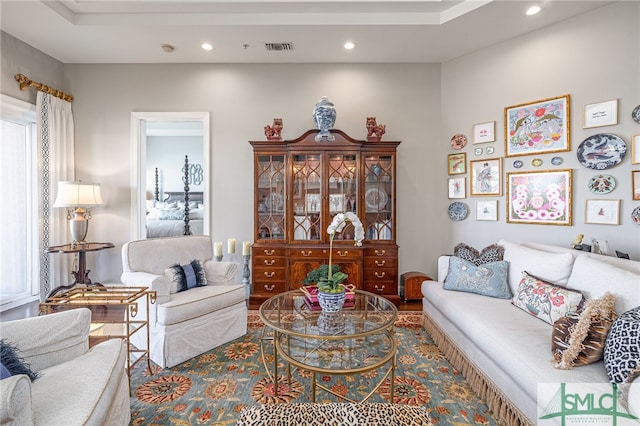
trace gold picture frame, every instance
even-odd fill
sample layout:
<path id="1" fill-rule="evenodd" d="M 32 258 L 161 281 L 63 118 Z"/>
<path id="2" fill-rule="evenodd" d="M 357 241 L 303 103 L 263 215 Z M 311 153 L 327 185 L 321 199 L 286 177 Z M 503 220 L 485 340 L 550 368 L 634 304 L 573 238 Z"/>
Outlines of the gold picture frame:
<path id="1" fill-rule="evenodd" d="M 465 174 L 466 172 L 466 153 L 464 152 L 459 153 L 449 154 L 447 158 L 448 160 L 448 175 Z"/>
<path id="2" fill-rule="evenodd" d="M 506 217 L 508 223 L 538 224 L 572 226 L 572 169 L 562 169 L 560 170 L 513 172 L 507 173 Z"/>
<path id="3" fill-rule="evenodd" d="M 499 196 L 502 194 L 501 181 L 502 172 L 501 163 L 501 158 L 490 158 L 492 159 L 470 160 L 469 166 L 470 196 Z"/>

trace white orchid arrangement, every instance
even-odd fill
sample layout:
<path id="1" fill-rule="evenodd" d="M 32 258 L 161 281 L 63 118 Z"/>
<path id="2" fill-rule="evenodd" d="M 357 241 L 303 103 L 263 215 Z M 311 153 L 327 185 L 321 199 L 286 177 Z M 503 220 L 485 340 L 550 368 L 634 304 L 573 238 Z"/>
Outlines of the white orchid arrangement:
<path id="1" fill-rule="evenodd" d="M 362 246 L 362 242 L 365 237 L 365 232 L 362 223 L 356 214 L 352 212 L 347 212 L 335 215 L 331 223 L 327 228 L 327 232 L 330 236 L 330 245 L 328 271 L 328 281 L 324 287 L 334 291 L 338 290 L 338 286 L 349 276 L 339 271 L 334 274 L 332 266 L 332 252 L 333 242 L 336 234 L 342 232 L 347 224 L 350 223 L 354 226 L 354 246 Z"/>

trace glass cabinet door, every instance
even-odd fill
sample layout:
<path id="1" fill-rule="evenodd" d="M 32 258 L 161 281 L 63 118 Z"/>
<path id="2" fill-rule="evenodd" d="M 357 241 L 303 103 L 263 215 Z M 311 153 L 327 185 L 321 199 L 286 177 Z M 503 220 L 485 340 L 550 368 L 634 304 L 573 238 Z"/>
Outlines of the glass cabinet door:
<path id="1" fill-rule="evenodd" d="M 322 211 L 323 213 L 322 181 L 323 177 L 321 155 L 320 153 L 311 153 L 309 154 L 294 154 L 292 157 L 292 199 L 293 223 L 292 225 L 294 241 L 318 241 L 322 239 Z"/>
<path id="2" fill-rule="evenodd" d="M 339 213 L 350 212 L 357 213 L 358 185 L 357 154 L 344 154 L 330 153 L 328 156 L 328 193 L 329 215 L 327 226 L 331 223 L 335 215 Z M 343 240 L 353 240 L 354 236 L 354 229 L 352 223 L 347 223 L 344 229 L 341 233 L 335 235 L 334 241 Z"/>
<path id="3" fill-rule="evenodd" d="M 257 191 L 258 221 L 258 238 L 262 240 L 284 240 L 286 235 L 285 220 L 286 183 L 285 178 L 285 155 L 259 155 L 257 159 L 257 169 L 258 187 Z"/>
<path id="4" fill-rule="evenodd" d="M 372 155 L 368 154 L 365 158 L 364 172 L 365 180 L 364 198 L 365 202 L 365 216 L 363 222 L 366 232 L 366 238 L 369 240 L 393 240 L 393 234 L 392 217 L 393 213 L 393 179 L 394 175 L 393 164 L 393 156 L 389 154 L 377 155 Z"/>

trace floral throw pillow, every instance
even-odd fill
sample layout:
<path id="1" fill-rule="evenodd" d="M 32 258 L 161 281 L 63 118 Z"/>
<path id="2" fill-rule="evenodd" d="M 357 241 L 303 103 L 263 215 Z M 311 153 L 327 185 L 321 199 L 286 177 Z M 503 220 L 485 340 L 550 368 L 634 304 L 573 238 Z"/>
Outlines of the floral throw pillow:
<path id="1" fill-rule="evenodd" d="M 512 304 L 530 314 L 552 325 L 557 320 L 570 312 L 574 312 L 578 310 L 583 299 L 583 295 L 579 292 L 572 290 L 546 282 L 531 275 L 524 271 L 516 293 L 512 299 Z"/>
<path id="2" fill-rule="evenodd" d="M 504 252 L 504 248 L 496 244 L 491 245 L 486 247 L 480 251 L 463 243 L 459 243 L 454 249 L 454 256 L 464 259 L 476 265 L 501 261 L 503 260 Z"/>

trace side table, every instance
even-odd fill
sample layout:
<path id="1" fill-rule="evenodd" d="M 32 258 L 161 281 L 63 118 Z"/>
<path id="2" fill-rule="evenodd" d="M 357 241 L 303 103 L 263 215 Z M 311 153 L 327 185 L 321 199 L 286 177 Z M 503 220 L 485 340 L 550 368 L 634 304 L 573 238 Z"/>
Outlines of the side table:
<path id="1" fill-rule="evenodd" d="M 51 297 L 63 291 L 72 289 L 77 284 L 101 286 L 103 285 L 99 283 L 92 283 L 88 275 L 90 271 L 86 269 L 86 252 L 94 251 L 98 251 L 114 247 L 114 244 L 110 243 L 82 242 L 76 242 L 57 246 L 52 246 L 48 248 L 48 253 L 61 253 L 65 254 L 74 253 L 78 253 L 78 270 L 72 272 L 74 279 L 70 285 L 60 286 L 52 290 L 47 297 Z"/>
<path id="2" fill-rule="evenodd" d="M 131 369 L 146 356 L 148 372 L 152 374 L 149 352 L 150 342 L 149 317 L 148 319 L 149 305 L 156 302 L 156 292 L 145 287 L 110 286 L 90 287 L 80 286 L 59 292 L 55 295 L 49 297 L 39 305 L 39 311 L 41 315 L 63 310 L 85 307 L 92 311 L 90 338 L 103 340 L 115 338 L 121 338 L 125 340 L 127 351 L 127 373 L 131 390 Z M 108 316 L 100 319 L 94 317 L 96 308 L 107 307 L 123 308 L 123 315 L 119 317 Z M 130 338 L 134 333 L 143 332 L 143 328 L 146 333 L 147 348 L 143 349 L 133 346 L 130 342 Z M 138 303 L 146 303 L 145 318 L 139 317 Z"/>
<path id="3" fill-rule="evenodd" d="M 432 278 L 421 272 L 411 271 L 402 274 L 400 278 L 400 295 L 405 302 L 409 300 L 422 300 L 421 286 L 422 282 L 426 280 L 432 280 Z"/>

